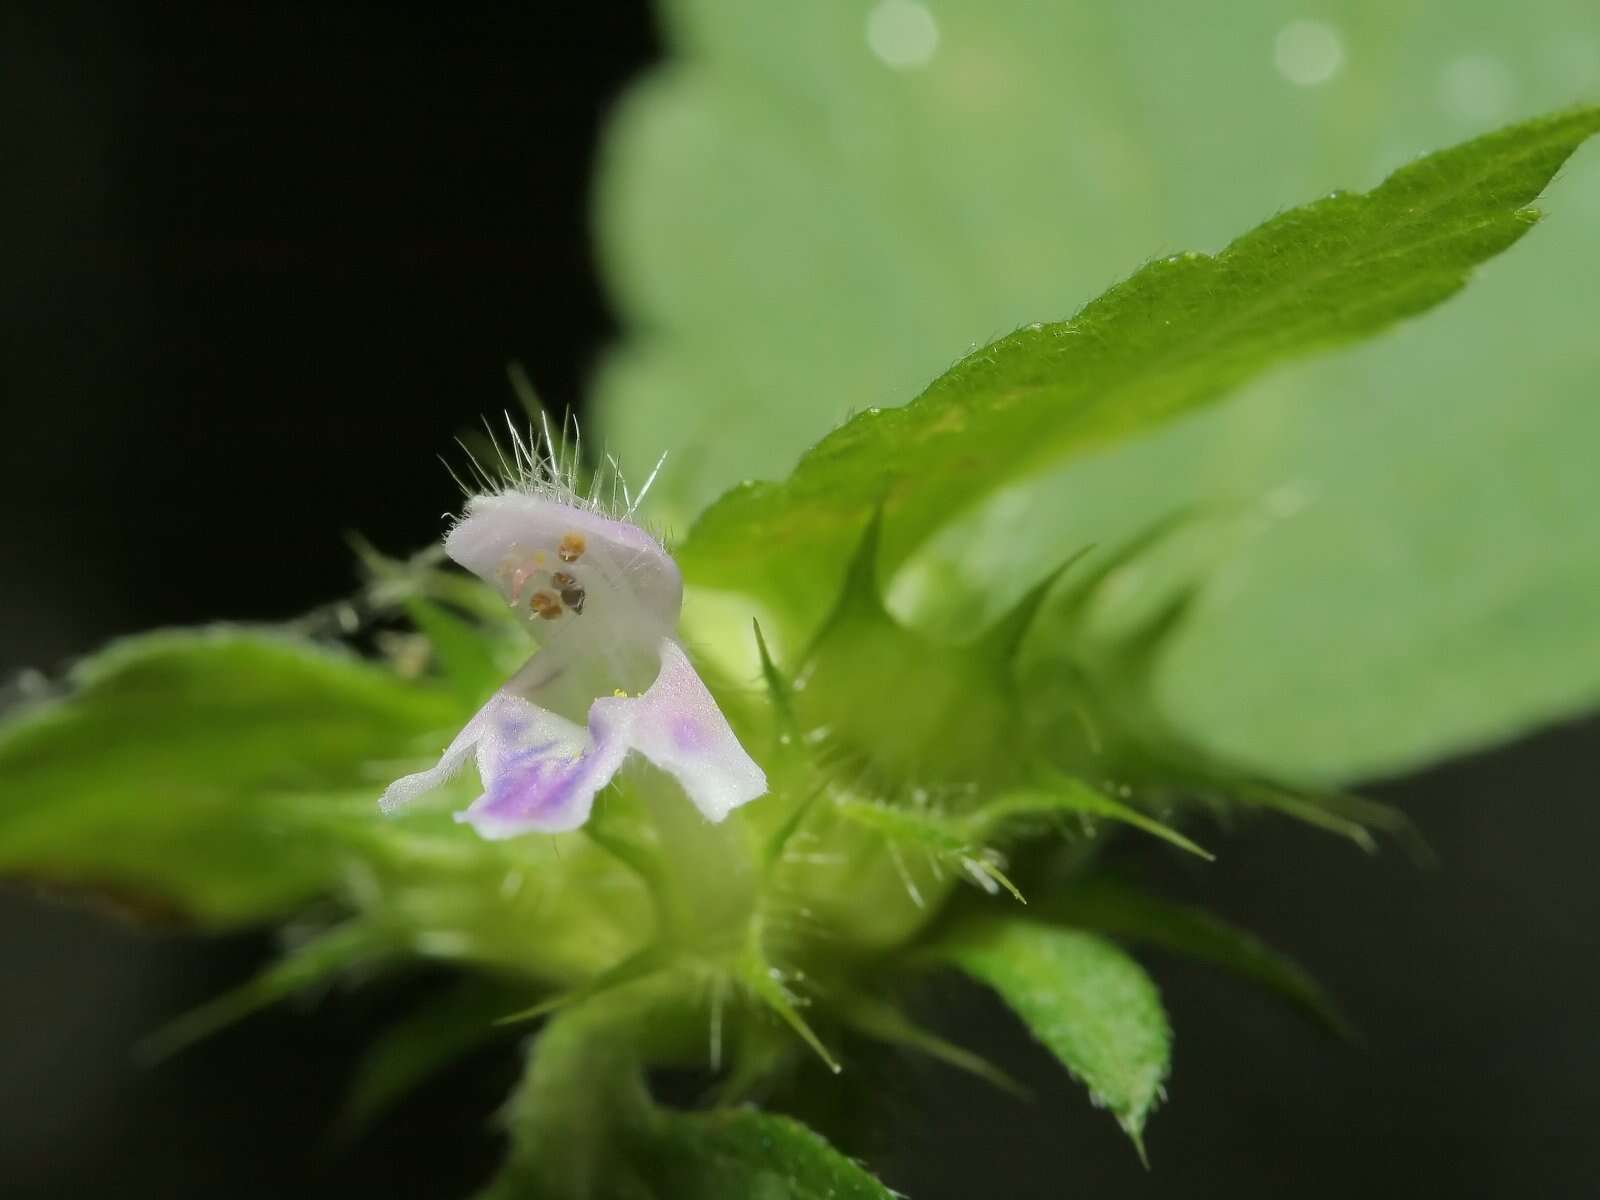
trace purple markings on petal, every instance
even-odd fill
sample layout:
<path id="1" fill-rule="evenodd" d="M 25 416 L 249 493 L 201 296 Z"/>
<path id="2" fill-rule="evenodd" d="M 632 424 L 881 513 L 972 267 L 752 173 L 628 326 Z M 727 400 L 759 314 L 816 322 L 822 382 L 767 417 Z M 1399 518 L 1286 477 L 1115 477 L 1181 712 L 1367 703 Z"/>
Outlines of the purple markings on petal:
<path id="1" fill-rule="evenodd" d="M 483 837 L 497 839 L 532 832 L 561 832 L 580 827 L 588 818 L 595 794 L 610 781 L 626 755 L 627 745 L 613 734 L 602 714 L 592 713 L 586 730 L 519 697 L 515 699 L 523 719 L 493 721 L 491 736 L 479 743 L 478 764 L 485 793 L 456 819 L 472 824 Z"/>
<path id="2" fill-rule="evenodd" d="M 631 738 L 632 746 L 659 768 L 673 775 L 693 802 L 709 820 L 720 821 L 735 808 L 767 792 L 765 773 L 746 753 L 682 649 L 668 639 L 660 647 L 662 669 L 655 683 L 637 702 Z"/>
<path id="3" fill-rule="evenodd" d="M 587 772 L 584 758 L 574 759 L 543 757 L 531 753 L 494 781 L 483 797 L 467 811 L 458 815 L 458 820 L 472 823 L 488 836 L 496 836 L 495 830 L 510 834 L 541 829 L 568 828 L 583 822 L 573 819 L 582 800 L 579 794 Z"/>
<path id="4" fill-rule="evenodd" d="M 603 696 L 590 703 L 586 726 L 581 726 L 506 688 L 496 694 L 464 728 L 434 769 L 396 781 L 384 795 L 386 810 L 442 783 L 474 751 L 484 793 L 456 819 L 471 824 L 482 836 L 495 840 L 530 832 L 565 832 L 587 821 L 597 792 L 608 784 L 632 751 L 675 778 L 689 798 L 709 820 L 720 821 L 733 809 L 765 793 L 767 781 L 759 766 L 747 755 L 681 648 L 668 638 L 658 643 L 660 670 L 651 686 L 639 697 Z"/>
<path id="5" fill-rule="evenodd" d="M 687 751 L 705 749 L 708 743 L 706 732 L 698 720 L 691 717 L 680 717 L 672 723 L 672 735 L 674 743 L 679 749 Z"/>

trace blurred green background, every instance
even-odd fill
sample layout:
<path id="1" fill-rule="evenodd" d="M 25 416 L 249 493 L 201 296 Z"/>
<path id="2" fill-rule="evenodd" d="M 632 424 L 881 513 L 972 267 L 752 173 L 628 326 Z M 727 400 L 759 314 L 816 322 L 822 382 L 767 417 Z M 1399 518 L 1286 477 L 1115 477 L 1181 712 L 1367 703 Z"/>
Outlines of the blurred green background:
<path id="1" fill-rule="evenodd" d="M 965 351 L 1029 321 L 1061 319 L 1145 260 L 1184 249 L 1216 250 L 1273 213 L 1336 189 L 1366 188 L 1421 152 L 1600 94 L 1600 9 L 1589 3 L 1158 4 L 916 3 L 748 5 L 726 0 L 684 0 L 663 6 L 675 57 L 628 94 L 602 153 L 597 225 L 605 269 L 629 334 L 601 365 L 594 416 L 624 461 L 650 463 L 663 447 L 678 449 L 655 492 L 657 514 L 675 526 L 741 478 L 781 478 L 804 448 L 853 410 L 905 402 Z M 1366 346 L 1272 374 L 1227 409 L 984 500 L 924 550 L 896 582 L 902 612 L 956 634 L 997 613 L 1080 546 L 1115 541 L 1177 505 L 1212 504 L 1231 512 L 1204 567 L 1211 585 L 1174 653 L 1164 685 L 1175 715 L 1201 740 L 1287 777 L 1347 780 L 1389 774 L 1584 708 L 1600 694 L 1600 542 L 1592 515 L 1600 509 L 1600 336 L 1600 149 L 1588 146 L 1546 195 L 1550 220 L 1445 309 Z"/>

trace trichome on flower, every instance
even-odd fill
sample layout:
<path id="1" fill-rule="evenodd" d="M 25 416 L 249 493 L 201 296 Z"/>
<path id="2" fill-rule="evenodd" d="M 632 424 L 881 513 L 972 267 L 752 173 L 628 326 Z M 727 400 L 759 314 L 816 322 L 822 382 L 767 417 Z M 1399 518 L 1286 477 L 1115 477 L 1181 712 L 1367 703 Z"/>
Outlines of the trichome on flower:
<path id="1" fill-rule="evenodd" d="M 675 636 L 682 602 L 682 575 L 658 539 L 632 521 L 634 498 L 615 516 L 593 494 L 579 495 L 573 473 L 546 433 L 542 454 L 515 437 L 516 461 L 509 478 L 469 496 L 463 515 L 445 538 L 446 554 L 496 589 L 537 635 L 541 648 L 471 718 L 431 769 L 392 782 L 380 801 L 387 812 L 439 786 L 474 754 L 484 793 L 458 817 L 489 839 L 574 829 L 587 820 L 596 796 L 634 751 L 675 778 L 701 813 L 714 822 L 766 791 L 765 773 L 745 752 Z"/>

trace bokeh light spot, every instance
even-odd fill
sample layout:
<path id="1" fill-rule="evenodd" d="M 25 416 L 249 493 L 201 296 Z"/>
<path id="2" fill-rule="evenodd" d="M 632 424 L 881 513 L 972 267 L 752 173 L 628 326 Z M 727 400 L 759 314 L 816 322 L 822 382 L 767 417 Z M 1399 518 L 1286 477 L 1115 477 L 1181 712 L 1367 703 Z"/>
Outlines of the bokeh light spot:
<path id="1" fill-rule="evenodd" d="M 1273 58 L 1276 69 L 1288 82 L 1305 87 L 1320 85 L 1330 80 L 1340 69 L 1344 60 L 1343 42 L 1337 30 L 1324 22 L 1302 19 L 1288 23 L 1280 30 L 1274 42 Z"/>
<path id="2" fill-rule="evenodd" d="M 1509 112 L 1515 93 L 1515 83 L 1507 66 L 1499 60 L 1485 55 L 1467 55 L 1452 61 L 1442 71 L 1439 82 L 1439 99 L 1443 107 L 1453 115 L 1475 123 L 1487 123 L 1504 119 Z"/>
<path id="3" fill-rule="evenodd" d="M 915 0 L 882 0 L 868 14 L 866 32 L 867 45 L 882 62 L 894 69 L 907 69 L 924 67 L 932 60 L 937 50 L 940 38 L 938 26 L 931 12 Z"/>

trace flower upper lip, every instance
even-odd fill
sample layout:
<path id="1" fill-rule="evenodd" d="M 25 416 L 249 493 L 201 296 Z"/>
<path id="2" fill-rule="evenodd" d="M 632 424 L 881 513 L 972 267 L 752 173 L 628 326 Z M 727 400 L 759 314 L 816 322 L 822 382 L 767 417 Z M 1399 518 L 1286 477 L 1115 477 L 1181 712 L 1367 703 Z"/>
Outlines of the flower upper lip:
<path id="1" fill-rule="evenodd" d="M 675 631 L 684 589 L 678 567 L 657 540 L 637 526 L 537 495 L 509 492 L 471 498 L 464 516 L 447 537 L 445 547 L 450 557 L 496 588 L 534 626 L 541 643 L 580 635 L 650 643 Z M 529 607 L 530 598 L 543 592 L 560 614 L 552 619 Z M 575 605 L 561 601 L 561 592 L 582 588 L 583 598 Z"/>

